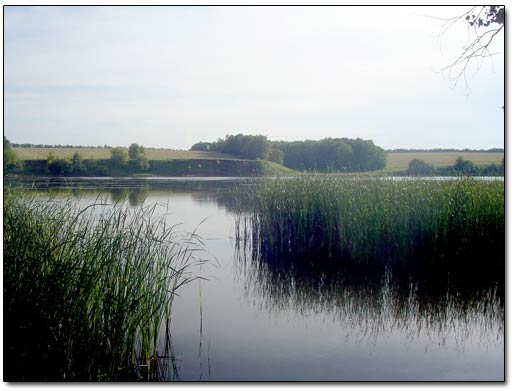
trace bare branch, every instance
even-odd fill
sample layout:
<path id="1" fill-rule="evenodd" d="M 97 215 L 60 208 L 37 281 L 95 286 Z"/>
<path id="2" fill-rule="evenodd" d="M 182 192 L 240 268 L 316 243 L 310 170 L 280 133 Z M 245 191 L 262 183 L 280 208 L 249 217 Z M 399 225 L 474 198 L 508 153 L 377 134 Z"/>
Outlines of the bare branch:
<path id="1" fill-rule="evenodd" d="M 504 7 L 494 6 L 483 6 L 477 11 L 477 7 L 473 7 L 460 16 L 445 19 L 439 18 L 433 18 L 445 21 L 441 29 L 440 37 L 446 33 L 453 26 L 459 22 L 467 23 L 473 30 L 474 36 L 472 40 L 462 48 L 462 51 L 458 57 L 448 65 L 439 71 L 449 79 L 451 87 L 455 88 L 461 79 L 464 83 L 467 91 L 469 94 L 468 75 L 467 76 L 469 62 L 474 61 L 476 65 L 476 70 L 475 74 L 480 70 L 486 58 L 490 58 L 493 65 L 492 58 L 496 53 L 491 53 L 489 48 L 495 37 L 504 29 Z M 500 25 L 496 28 L 492 28 L 494 24 Z M 483 32 L 482 29 L 492 27 Z"/>

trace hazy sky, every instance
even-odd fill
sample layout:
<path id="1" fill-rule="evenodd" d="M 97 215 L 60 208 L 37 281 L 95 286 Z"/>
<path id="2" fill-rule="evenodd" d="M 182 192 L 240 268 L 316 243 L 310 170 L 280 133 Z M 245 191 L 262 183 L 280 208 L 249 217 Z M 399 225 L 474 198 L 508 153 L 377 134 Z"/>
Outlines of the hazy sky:
<path id="1" fill-rule="evenodd" d="M 469 94 L 462 82 L 454 90 L 439 71 L 456 57 L 472 34 L 464 24 L 456 25 L 440 37 L 442 21 L 424 16 L 443 17 L 460 15 L 467 7 L 77 7 L 4 7 L 4 133 L 12 142 L 85 145 L 128 145 L 134 141 L 147 147 L 187 149 L 197 141 L 212 141 L 234 133 L 262 134 L 273 140 L 294 140 L 342 137 L 370 139 L 383 148 L 488 148 L 504 146 L 503 96 L 504 92 L 504 34 L 498 35 L 494 50 L 500 52 L 492 61 L 486 61 L 473 79 L 474 67 L 470 68 Z"/>

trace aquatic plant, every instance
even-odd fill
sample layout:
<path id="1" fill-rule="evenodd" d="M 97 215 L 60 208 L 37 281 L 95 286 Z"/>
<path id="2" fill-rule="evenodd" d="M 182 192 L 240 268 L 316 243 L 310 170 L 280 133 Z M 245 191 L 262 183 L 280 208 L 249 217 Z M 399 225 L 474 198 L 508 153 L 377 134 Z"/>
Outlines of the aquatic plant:
<path id="1" fill-rule="evenodd" d="M 238 193 L 237 239 L 253 249 L 254 256 L 270 262 L 315 263 L 328 263 L 370 274 L 376 272 L 379 279 L 386 267 L 397 273 L 403 273 L 407 280 L 413 272 L 424 277 L 437 277 L 439 282 L 446 282 L 450 273 L 454 280 L 472 284 L 492 281 L 501 284 L 504 277 L 504 183 L 500 181 L 458 180 L 398 180 L 394 179 L 342 178 L 326 175 L 252 182 L 241 187 Z"/>
<path id="2" fill-rule="evenodd" d="M 130 209 L 115 205 L 107 207 L 99 201 L 93 205 L 82 207 L 70 201 L 39 199 L 8 190 L 4 191 L 4 381 L 72 381 L 151 380 L 157 373 L 160 358 L 170 361 L 169 321 L 172 303 L 177 290 L 193 278 L 187 270 L 196 259 L 195 252 L 203 247 L 196 234 L 181 236 L 174 227 L 166 226 L 164 220 L 154 218 L 155 206 Z"/>

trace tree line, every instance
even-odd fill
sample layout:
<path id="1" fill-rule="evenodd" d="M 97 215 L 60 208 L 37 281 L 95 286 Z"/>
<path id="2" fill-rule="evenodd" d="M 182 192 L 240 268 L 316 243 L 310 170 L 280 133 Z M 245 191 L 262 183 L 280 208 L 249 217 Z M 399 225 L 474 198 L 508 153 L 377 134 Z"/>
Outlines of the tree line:
<path id="1" fill-rule="evenodd" d="M 129 172 L 134 173 L 143 173 L 149 169 L 150 165 L 143 146 L 133 143 L 128 148 L 122 147 L 117 147 L 111 148 L 111 157 L 105 160 L 95 159 L 85 159 L 81 153 L 75 152 L 71 158 L 67 157 L 59 157 L 50 152 L 44 164 L 47 172 L 54 176 L 67 176 L 110 175 L 120 173 L 125 174 Z M 4 135 L 3 144 L 4 174 L 14 173 L 14 174 L 23 172 L 23 162 L 18 159 L 13 149 L 13 145 Z"/>
<path id="2" fill-rule="evenodd" d="M 129 171 L 134 172 L 144 172 L 148 170 L 150 165 L 143 146 L 133 143 L 128 148 L 122 147 L 116 147 L 111 149 L 111 157 L 103 165 L 99 163 L 99 159 L 85 159 L 79 152 L 75 152 L 71 159 L 67 157 L 57 157 L 50 153 L 46 161 L 47 168 L 50 174 L 57 176 L 75 175 L 80 176 L 95 173 L 106 174 L 107 172 L 112 173 Z"/>
<path id="3" fill-rule="evenodd" d="M 496 164 L 492 163 L 486 166 L 477 166 L 472 161 L 464 159 L 463 157 L 458 157 L 455 162 L 454 165 L 446 167 L 436 167 L 421 159 L 412 159 L 405 174 L 412 176 L 503 176 L 505 168 L 503 158 L 500 164 Z"/>
<path id="4" fill-rule="evenodd" d="M 369 140 L 341 138 L 327 138 L 320 140 L 290 141 L 271 141 L 261 135 L 248 135 L 238 134 L 236 135 L 227 135 L 224 139 L 220 139 L 216 142 L 200 142 L 193 145 L 190 150 L 201 151 L 214 151 L 228 154 L 248 159 L 258 159 L 267 160 L 281 164 L 289 168 L 302 171 L 319 171 L 323 172 L 336 171 L 361 171 L 376 170 L 384 168 L 386 163 L 386 152 Z"/>

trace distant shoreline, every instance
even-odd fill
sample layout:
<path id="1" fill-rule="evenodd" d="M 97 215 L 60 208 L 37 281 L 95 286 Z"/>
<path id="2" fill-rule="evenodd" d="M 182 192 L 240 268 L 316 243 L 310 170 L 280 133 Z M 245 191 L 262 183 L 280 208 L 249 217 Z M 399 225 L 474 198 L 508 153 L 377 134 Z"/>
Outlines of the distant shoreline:
<path id="1" fill-rule="evenodd" d="M 38 148 L 14 147 L 13 150 L 18 158 L 23 162 L 24 169 L 16 175 L 29 176 L 54 176 L 49 173 L 46 167 L 46 160 L 50 152 L 57 157 L 71 158 L 77 152 L 83 155 L 86 160 L 92 161 L 97 167 L 80 175 L 61 175 L 57 177 L 106 177 L 110 176 L 123 177 L 223 177 L 250 177 L 272 175 L 299 175 L 303 173 L 269 161 L 243 159 L 215 152 L 185 151 L 149 148 L 145 150 L 149 160 L 150 168 L 147 172 L 136 172 L 129 167 L 112 169 L 107 162 L 110 155 L 110 149 L 104 148 Z M 480 167 L 492 164 L 501 164 L 505 152 L 480 151 L 460 151 L 456 152 L 428 151 L 420 151 L 414 152 L 400 151 L 387 153 L 386 167 L 382 170 L 361 172 L 348 172 L 344 174 L 367 175 L 405 175 L 410 163 L 413 159 L 421 159 L 437 168 L 453 166 L 458 156 L 470 161 L 475 165 Z"/>

